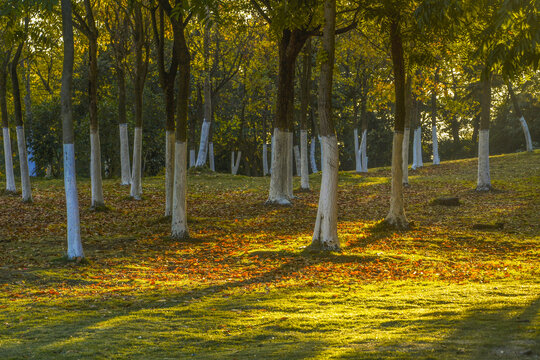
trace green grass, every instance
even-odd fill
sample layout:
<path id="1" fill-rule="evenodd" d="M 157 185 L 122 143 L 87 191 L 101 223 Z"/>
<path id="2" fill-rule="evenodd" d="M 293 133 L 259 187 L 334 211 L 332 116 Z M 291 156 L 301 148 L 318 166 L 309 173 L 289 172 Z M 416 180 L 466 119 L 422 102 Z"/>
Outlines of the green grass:
<path id="1" fill-rule="evenodd" d="M 264 207 L 270 179 L 203 173 L 190 173 L 188 206 L 191 240 L 183 242 L 169 240 L 169 223 L 163 216 L 163 178 L 145 178 L 142 202 L 128 199 L 129 189 L 112 180 L 104 181 L 107 212 L 90 211 L 89 180 L 79 180 L 83 244 L 88 261 L 78 264 L 65 261 L 65 213 L 62 180 L 34 180 L 34 204 L 22 204 L 19 197 L 0 195 L 0 359 L 445 359 L 540 359 L 540 152 L 530 153 L 491 157 L 492 182 L 499 191 L 481 194 L 474 192 L 476 160 L 446 162 L 410 172 L 410 188 L 405 190 L 406 213 L 415 226 L 408 232 L 395 232 L 378 225 L 388 210 L 389 168 L 371 170 L 366 176 L 348 172 L 340 173 L 339 202 L 339 231 L 343 252 L 320 255 L 303 249 L 309 244 L 317 208 L 320 174 L 310 176 L 314 192 L 299 193 L 293 207 Z M 430 206 L 431 199 L 445 195 L 460 196 L 461 207 Z M 503 222 L 504 230 L 474 231 L 473 224 Z"/>

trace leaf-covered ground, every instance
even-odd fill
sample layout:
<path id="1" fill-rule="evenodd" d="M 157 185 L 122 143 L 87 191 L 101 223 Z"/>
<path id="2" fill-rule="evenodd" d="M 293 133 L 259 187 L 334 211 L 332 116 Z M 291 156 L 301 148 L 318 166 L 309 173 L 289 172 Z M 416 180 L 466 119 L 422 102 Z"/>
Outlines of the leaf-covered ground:
<path id="1" fill-rule="evenodd" d="M 372 169 L 367 176 L 346 172 L 340 174 L 339 199 L 339 231 L 343 252 L 321 255 L 304 250 L 309 245 L 317 208 L 320 175 L 311 175 L 312 193 L 298 193 L 293 207 L 265 207 L 269 179 L 226 175 L 190 174 L 188 207 L 191 241 L 179 242 L 169 239 L 169 220 L 163 218 L 164 202 L 163 178 L 144 179 L 144 200 L 134 202 L 127 197 L 129 190 L 114 180 L 104 182 L 108 212 L 91 212 L 89 180 L 79 181 L 83 243 L 87 261 L 78 265 L 61 259 L 66 250 L 63 181 L 34 180 L 34 204 L 22 204 L 19 197 L 0 195 L 0 359 L 187 359 L 540 359 L 540 152 L 531 153 L 491 157 L 492 182 L 497 191 L 481 194 L 473 192 L 476 176 L 476 160 L 447 162 L 410 172 L 410 185 L 405 194 L 407 215 L 414 225 L 410 232 L 387 231 L 378 223 L 387 213 L 389 198 L 389 169 Z M 430 206 L 431 200 L 442 195 L 459 195 L 461 207 Z M 505 223 L 502 230 L 473 230 L 473 224 Z"/>

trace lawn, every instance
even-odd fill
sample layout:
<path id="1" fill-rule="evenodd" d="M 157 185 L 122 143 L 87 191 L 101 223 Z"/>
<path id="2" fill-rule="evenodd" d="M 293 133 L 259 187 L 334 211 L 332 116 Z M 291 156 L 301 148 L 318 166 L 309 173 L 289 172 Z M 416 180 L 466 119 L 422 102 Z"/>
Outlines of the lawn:
<path id="1" fill-rule="evenodd" d="M 104 193 L 108 211 L 90 211 L 90 180 L 79 180 L 83 245 L 87 260 L 80 263 L 66 262 L 62 256 L 66 252 L 64 195 L 62 180 L 33 180 L 34 204 L 23 204 L 18 196 L 0 196 L 0 359 L 447 359 L 540 359 L 540 151 L 491 157 L 491 176 L 496 192 L 475 193 L 476 159 L 452 161 L 410 172 L 410 187 L 405 190 L 406 211 L 414 227 L 402 233 L 386 229 L 380 223 L 389 208 L 389 168 L 373 169 L 366 175 L 340 172 L 339 201 L 339 231 L 343 252 L 320 255 L 304 249 L 309 245 L 317 209 L 320 174 L 310 176 L 313 192 L 297 192 L 293 207 L 264 206 L 270 179 L 216 174 L 189 174 L 188 210 L 191 239 L 182 243 L 169 239 L 170 221 L 164 217 L 164 177 L 144 178 L 143 201 L 130 201 L 128 188 L 120 186 L 118 180 L 104 180 Z M 454 208 L 429 204 L 434 198 L 445 195 L 459 195 L 461 205 Z M 473 225 L 502 223 L 503 228 L 476 230 Z"/>

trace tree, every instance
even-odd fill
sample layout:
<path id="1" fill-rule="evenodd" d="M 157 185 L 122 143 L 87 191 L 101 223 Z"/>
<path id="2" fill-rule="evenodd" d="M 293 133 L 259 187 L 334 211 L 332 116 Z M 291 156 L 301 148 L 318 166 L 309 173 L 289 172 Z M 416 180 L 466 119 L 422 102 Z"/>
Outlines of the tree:
<path id="1" fill-rule="evenodd" d="M 201 2 L 193 3 L 189 3 L 178 0 L 174 0 L 173 6 L 168 0 L 159 0 L 160 5 L 169 18 L 173 31 L 173 40 L 179 67 L 176 112 L 175 157 L 174 182 L 171 233 L 171 237 L 179 240 L 188 238 L 189 234 L 187 220 L 187 201 L 186 197 L 187 189 L 187 138 L 186 134 L 188 110 L 190 75 L 190 65 L 191 58 L 185 35 L 186 27 L 195 13 L 200 14 L 201 10 L 206 11 L 205 6 Z"/>
<path id="2" fill-rule="evenodd" d="M 318 102 L 319 106 L 321 143 L 323 148 L 322 169 L 322 176 L 318 209 L 311 248 L 329 251 L 341 250 L 337 232 L 337 196 L 339 163 L 337 138 L 332 117 L 332 95 L 333 73 L 335 54 L 335 33 L 336 11 L 336 0 L 326 0 L 324 7 L 324 21 L 320 70 L 320 78 Z"/>
<path id="3" fill-rule="evenodd" d="M 136 200 L 140 200 L 142 193 L 142 154 L 143 94 L 144 86 L 148 70 L 149 56 L 149 48 L 147 38 L 147 21 L 143 15 L 142 4 L 138 1 L 133 1 L 132 6 L 130 10 L 131 18 L 130 22 L 132 31 L 135 58 L 134 61 L 134 71 L 133 75 L 134 79 L 135 121 L 134 140 L 132 163 L 131 197 Z M 145 58 L 143 61 L 143 52 L 145 52 Z"/>
<path id="4" fill-rule="evenodd" d="M 390 23 L 390 34 L 391 50 L 394 73 L 395 101 L 395 113 L 394 134 L 392 156 L 392 177 L 391 190 L 390 209 L 385 221 L 390 225 L 399 229 L 405 229 L 409 227 L 408 221 L 405 215 L 403 198 L 402 149 L 406 112 L 405 105 L 405 69 L 403 47 L 400 22 L 396 19 L 392 19 Z"/>
<path id="5" fill-rule="evenodd" d="M 131 185 L 131 174 L 129 148 L 129 141 L 126 108 L 126 59 L 129 53 L 128 42 L 129 44 L 129 20 L 122 8 L 122 5 L 118 0 L 115 5 L 109 4 L 105 17 L 105 26 L 109 34 L 114 60 L 118 91 L 118 119 L 119 125 L 120 147 L 121 185 Z"/>
<path id="6" fill-rule="evenodd" d="M 310 100 L 310 95 L 312 71 L 312 52 L 311 39 L 309 39 L 305 45 L 302 66 L 300 100 L 300 157 L 301 167 L 300 171 L 301 179 L 301 189 L 305 190 L 309 190 L 309 179 L 308 156 L 308 144 L 307 140 L 308 136 L 307 129 L 308 131 L 308 107 Z"/>
<path id="7" fill-rule="evenodd" d="M 91 203 L 92 208 L 97 209 L 104 206 L 103 188 L 102 183 L 101 148 L 99 131 L 98 112 L 98 98 L 97 94 L 98 86 L 98 41 L 99 33 L 96 25 L 93 6 L 89 0 L 84 0 L 85 17 L 76 6 L 73 9 L 74 20 L 73 24 L 88 40 L 89 67 L 88 86 L 89 103 L 91 156 L 90 165 L 91 187 L 92 198 Z"/>
<path id="8" fill-rule="evenodd" d="M 72 106 L 71 106 L 74 52 L 74 48 L 72 16 L 71 0 L 61 0 L 62 24 L 62 29 L 64 49 L 64 53 L 61 91 L 63 140 L 64 158 L 64 176 L 67 212 L 67 238 L 68 246 L 67 255 L 68 259 L 75 259 L 84 257 L 80 233 L 80 227 L 79 208 L 76 179 L 73 121 Z"/>
<path id="9" fill-rule="evenodd" d="M 533 151 L 531 136 L 528 127 L 527 123 L 520 109 L 518 100 L 513 90 L 511 83 L 507 81 L 507 86 L 510 97 L 513 104 L 514 109 L 514 113 L 519 120 L 524 134 L 525 140 L 526 149 L 529 153 Z"/>
<path id="10" fill-rule="evenodd" d="M 6 193 L 15 193 L 16 189 L 13 165 L 12 152 L 7 105 L 7 72 L 9 61 L 11 57 L 11 49 L 2 49 L 0 53 L 0 114 L 2 119 L 4 154 L 5 163 L 6 185 Z M 6 29 L 2 29 L 4 34 Z"/>
<path id="11" fill-rule="evenodd" d="M 21 99 L 19 81 L 17 70 L 25 40 L 23 38 L 18 45 L 10 65 L 10 69 L 12 84 L 12 88 L 14 107 L 15 122 L 16 126 L 19 157 L 20 171 L 21 176 L 22 198 L 23 202 L 32 202 L 32 194 L 29 171 L 26 138 L 25 134 L 21 103 Z M 24 36 L 27 37 L 29 20 L 27 16 L 24 21 Z"/>
<path id="12" fill-rule="evenodd" d="M 175 105 L 174 90 L 178 67 L 178 60 L 175 48 L 173 44 L 171 51 L 171 58 L 168 70 L 166 69 L 165 60 L 165 22 L 163 8 L 159 7 L 159 28 L 156 19 L 156 8 L 152 12 L 152 25 L 158 60 L 157 64 L 159 73 L 160 83 L 164 93 L 165 98 L 166 116 L 166 168 L 165 181 L 166 197 L 165 216 L 171 216 L 172 212 L 174 177 L 174 173 L 175 119 Z"/>

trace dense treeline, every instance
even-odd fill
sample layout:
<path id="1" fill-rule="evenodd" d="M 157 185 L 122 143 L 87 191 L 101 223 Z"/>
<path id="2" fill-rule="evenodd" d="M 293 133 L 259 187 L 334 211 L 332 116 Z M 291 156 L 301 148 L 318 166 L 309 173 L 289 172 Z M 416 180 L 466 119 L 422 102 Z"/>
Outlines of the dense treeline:
<path id="1" fill-rule="evenodd" d="M 206 95 L 204 85 L 206 77 L 210 78 L 211 86 L 213 126 L 211 130 L 217 171 L 230 171 L 231 151 L 242 151 L 239 173 L 254 176 L 263 175 L 262 146 L 270 141 L 275 110 L 278 50 L 266 24 L 257 18 L 232 11 L 211 21 L 211 26 L 194 22 L 187 27 L 188 43 L 193 57 L 192 64 L 188 124 L 188 148 L 198 151 Z M 337 43 L 334 88 L 334 111 L 339 142 L 340 170 L 355 169 L 353 129 L 360 126 L 365 116 L 367 123 L 367 154 L 370 166 L 390 165 L 393 115 L 392 70 L 388 45 L 368 24 L 342 35 Z M 44 176 L 49 166 L 52 176 L 60 176 L 62 172 L 62 154 L 59 93 L 61 65 L 60 19 L 57 12 L 40 8 L 33 10 L 27 32 L 27 43 L 22 52 L 20 77 L 23 112 L 27 114 L 26 135 L 31 152 L 30 158 L 35 164 L 35 175 Z M 437 88 L 436 103 L 440 158 L 444 160 L 475 156 L 479 121 L 479 77 L 474 57 L 467 59 L 466 65 L 456 63 L 454 56 L 461 50 L 449 48 L 442 61 L 434 62 L 414 74 L 413 92 L 418 101 L 417 120 L 428 130 L 431 126 L 431 92 Z M 115 72 L 114 50 L 104 20 L 96 21 L 100 36 L 98 42 L 98 120 L 100 128 L 101 153 L 105 177 L 120 177 L 120 162 L 118 140 L 118 82 Z M 143 168 L 145 176 L 163 173 L 165 165 L 165 106 L 160 84 L 152 33 L 148 22 L 146 38 L 150 61 L 143 101 Z M 89 77 L 89 48 L 85 38 L 76 32 L 76 51 L 73 100 L 77 151 L 77 174 L 84 176 L 90 175 L 89 99 L 87 90 Z M 525 150 L 525 140 L 504 80 L 497 76 L 493 81 L 491 154 Z M 539 76 L 537 72 L 527 71 L 511 81 L 523 114 L 527 120 L 533 141 L 540 138 L 539 97 Z M 320 39 L 314 38 L 311 56 L 313 71 L 310 84 L 311 96 L 309 103 L 309 138 L 316 132 L 318 121 L 316 89 L 319 69 L 316 65 Z M 133 57 L 132 44 L 127 44 L 126 66 L 129 74 L 126 78 L 127 118 L 131 135 L 134 127 Z M 301 65 L 297 62 L 294 143 L 299 144 L 300 77 Z M 426 130 L 422 134 L 422 148 L 425 161 L 432 157 L 431 132 Z M 12 86 L 9 80 L 6 84 L 9 123 L 14 133 L 14 112 L 12 104 Z M 107 19 L 109 7 L 96 3 L 93 8 L 99 19 Z M 167 32 L 165 47 L 171 49 L 172 39 Z M 2 45 L 4 53 L 12 49 L 9 41 Z M 434 84 L 434 73 L 438 72 L 438 83 Z M 15 171 L 18 172 L 18 161 L 14 161 Z M 208 44 L 204 44 L 206 31 Z"/>

